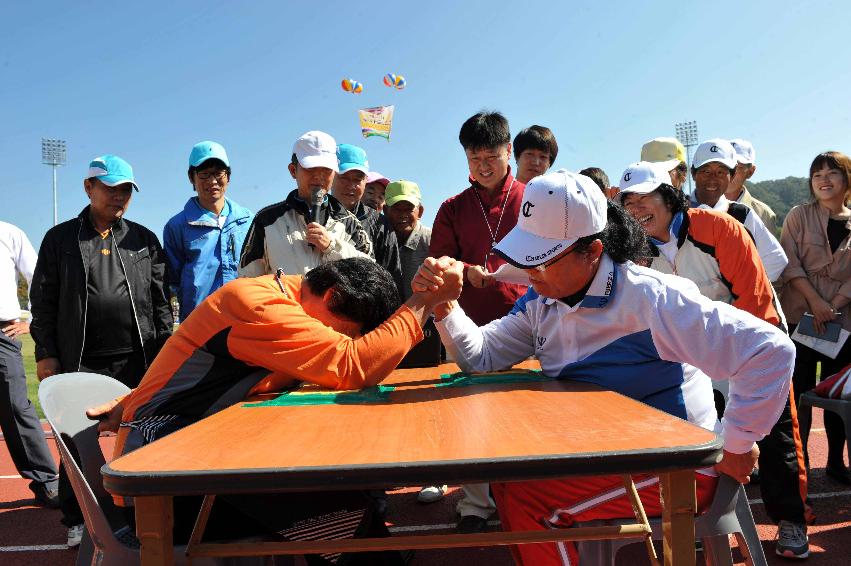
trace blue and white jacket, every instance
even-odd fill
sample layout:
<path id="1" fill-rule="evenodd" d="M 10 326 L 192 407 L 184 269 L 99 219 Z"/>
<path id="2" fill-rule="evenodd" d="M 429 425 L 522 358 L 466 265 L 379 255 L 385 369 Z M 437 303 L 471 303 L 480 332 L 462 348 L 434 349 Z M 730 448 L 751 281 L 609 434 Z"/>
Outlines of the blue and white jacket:
<path id="1" fill-rule="evenodd" d="M 436 325 L 444 343 L 462 370 L 479 372 L 505 369 L 532 355 L 538 357 L 545 375 L 598 384 L 723 435 L 726 451 L 743 454 L 772 429 L 788 397 L 795 352 L 792 341 L 778 328 L 732 306 L 703 297 L 692 282 L 676 276 L 663 274 L 631 263 L 616 264 L 604 253 L 598 270 L 584 298 L 572 308 L 561 301 L 538 295 L 531 287 L 508 315 L 479 328 L 458 307 Z M 717 421 L 710 378 L 730 380 L 730 396 L 723 423 Z"/>
<path id="2" fill-rule="evenodd" d="M 226 217 L 221 228 L 216 215 L 200 206 L 197 197 L 192 197 L 187 202 L 183 210 L 168 221 L 164 227 L 163 240 L 169 268 L 169 282 L 175 290 L 180 306 L 180 322 L 184 320 L 200 302 L 225 283 L 236 278 L 241 251 L 254 214 L 226 197 L 222 215 Z"/>

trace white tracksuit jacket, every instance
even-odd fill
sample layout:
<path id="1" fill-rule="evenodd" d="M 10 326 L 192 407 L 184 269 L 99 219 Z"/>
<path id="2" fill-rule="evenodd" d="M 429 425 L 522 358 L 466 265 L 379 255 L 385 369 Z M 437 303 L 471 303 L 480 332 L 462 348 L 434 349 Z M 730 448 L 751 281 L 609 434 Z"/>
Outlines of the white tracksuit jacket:
<path id="1" fill-rule="evenodd" d="M 628 263 L 616 264 L 604 253 L 597 273 L 584 299 L 574 306 L 538 295 L 531 287 L 508 315 L 479 328 L 458 307 L 436 325 L 443 342 L 461 368 L 467 371 L 489 371 L 505 369 L 530 356 L 538 357 L 545 375 L 593 383 L 615 391 L 706 428 L 723 434 L 725 450 L 742 454 L 769 432 L 778 418 L 788 396 L 795 353 L 791 340 L 779 329 L 733 306 L 705 298 L 691 281 Z M 730 380 L 730 394 L 723 423 L 717 421 L 710 378 Z"/>

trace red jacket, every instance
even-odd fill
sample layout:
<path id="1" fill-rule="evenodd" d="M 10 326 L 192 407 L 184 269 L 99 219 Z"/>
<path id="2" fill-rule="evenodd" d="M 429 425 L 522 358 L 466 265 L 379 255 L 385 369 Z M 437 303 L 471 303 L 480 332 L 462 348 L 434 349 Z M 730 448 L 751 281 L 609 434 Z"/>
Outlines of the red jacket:
<path id="1" fill-rule="evenodd" d="M 492 247 L 492 230 L 498 243 L 516 224 L 522 202 L 525 184 L 515 180 L 509 171 L 501 190 L 492 196 L 476 182 L 470 179 L 471 186 L 442 203 L 434 221 L 429 253 L 433 257 L 449 256 L 468 264 L 483 265 L 486 256 Z M 466 280 L 459 302 L 467 315 L 478 325 L 483 325 L 508 313 L 517 299 L 525 294 L 527 287 L 520 285 L 500 283 L 482 289 L 474 288 Z M 490 252 L 486 266 L 489 272 L 493 272 L 506 261 Z M 490 231 L 486 225 L 477 192 L 487 214 Z M 501 222 L 499 221 L 506 195 L 508 196 Z"/>

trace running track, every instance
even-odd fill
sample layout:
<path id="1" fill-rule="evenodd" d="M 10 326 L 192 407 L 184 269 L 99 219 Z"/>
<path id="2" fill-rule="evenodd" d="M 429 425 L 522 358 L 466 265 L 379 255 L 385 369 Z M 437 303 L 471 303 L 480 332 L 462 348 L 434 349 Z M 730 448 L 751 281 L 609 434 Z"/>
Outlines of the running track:
<path id="1" fill-rule="evenodd" d="M 26 481 L 17 476 L 4 442 L 0 441 L 0 566 L 40 565 L 73 566 L 77 552 L 64 547 L 66 531 L 59 523 L 59 512 L 34 507 Z M 806 563 L 812 565 L 851 565 L 851 488 L 825 477 L 826 445 L 820 410 L 815 410 L 813 429 L 810 440 L 810 456 L 813 467 L 810 474 L 810 492 L 818 519 L 817 524 L 809 529 L 811 556 Z M 443 501 L 429 505 L 421 505 L 416 502 L 416 489 L 402 489 L 390 493 L 388 519 L 392 531 L 411 534 L 449 528 L 457 519 L 453 506 L 460 496 L 459 489 L 453 489 Z M 502 548 L 417 551 L 410 566 L 423 566 L 437 564 L 441 566 L 468 566 L 481 564 L 489 566 L 507 566 L 513 564 L 508 551 Z M 761 502 L 758 487 L 748 487 L 749 497 L 769 564 L 790 564 L 787 560 L 775 556 L 773 544 L 776 528 L 768 523 Z M 633 545 L 618 553 L 618 566 L 624 566 L 648 563 L 642 545 Z M 101 442 L 107 454 L 111 453 L 113 438 L 102 438 Z M 741 563 L 741 555 L 734 551 L 734 558 Z M 55 458 L 55 447 L 50 439 Z M 698 553 L 698 564 L 703 558 Z"/>

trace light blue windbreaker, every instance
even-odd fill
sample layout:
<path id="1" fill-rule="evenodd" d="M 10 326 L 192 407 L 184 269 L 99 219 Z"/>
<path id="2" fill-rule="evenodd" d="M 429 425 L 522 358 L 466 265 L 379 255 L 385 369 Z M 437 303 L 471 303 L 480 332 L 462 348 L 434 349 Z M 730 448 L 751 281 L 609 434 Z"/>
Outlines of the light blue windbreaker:
<path id="1" fill-rule="evenodd" d="M 163 241 L 169 267 L 169 280 L 180 303 L 180 322 L 184 321 L 197 305 L 226 282 L 236 278 L 243 244 L 253 217 L 252 212 L 227 198 L 222 214 L 227 216 L 221 229 L 214 214 L 200 206 L 197 197 L 192 197 L 187 202 L 183 210 L 168 221 L 164 227 Z"/>

